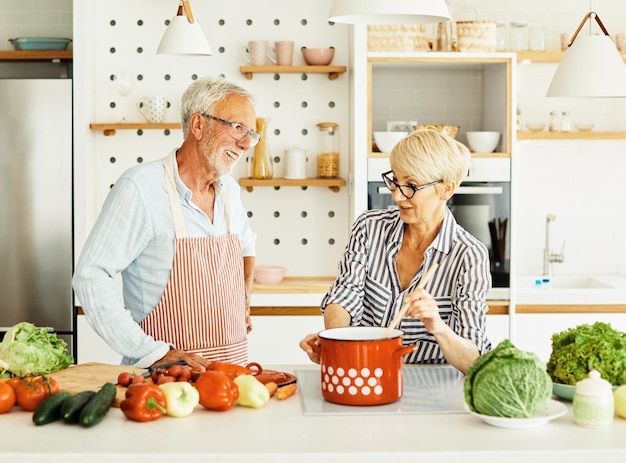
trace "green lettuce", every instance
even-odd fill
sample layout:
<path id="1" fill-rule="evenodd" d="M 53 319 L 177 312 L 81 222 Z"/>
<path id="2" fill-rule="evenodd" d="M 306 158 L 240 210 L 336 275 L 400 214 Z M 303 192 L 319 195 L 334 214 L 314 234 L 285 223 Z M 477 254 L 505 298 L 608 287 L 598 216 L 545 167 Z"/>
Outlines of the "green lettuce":
<path id="1" fill-rule="evenodd" d="M 552 394 L 552 381 L 547 373 L 544 365 L 535 354 L 517 349 L 509 340 L 505 339 L 492 350 L 479 357 L 470 368 L 464 382 L 465 399 L 470 410 L 485 415 L 518 418 L 529 418 L 545 408 Z"/>
<path id="2" fill-rule="evenodd" d="M 547 371 L 554 382 L 569 385 L 575 385 L 577 381 L 586 378 L 591 370 L 597 370 L 601 376 L 615 386 L 626 384 L 626 333 L 615 330 L 610 324 L 596 321 L 593 325 L 583 324 L 552 335 L 552 351 L 547 366 Z"/>
<path id="3" fill-rule="evenodd" d="M 29 375 L 45 374 L 65 369 L 75 361 L 69 356 L 66 342 L 58 338 L 55 333 L 50 333 L 47 328 L 39 328 L 29 322 L 21 322 L 10 328 L 6 333 L 3 340 L 0 344 L 0 373 L 4 374 L 9 373 L 21 377 Z"/>

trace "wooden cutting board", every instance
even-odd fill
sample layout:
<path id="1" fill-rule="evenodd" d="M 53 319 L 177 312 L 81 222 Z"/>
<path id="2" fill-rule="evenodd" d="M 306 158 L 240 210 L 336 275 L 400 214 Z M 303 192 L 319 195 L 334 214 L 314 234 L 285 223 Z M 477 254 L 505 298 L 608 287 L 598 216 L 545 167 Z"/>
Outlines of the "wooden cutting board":
<path id="1" fill-rule="evenodd" d="M 116 382 L 118 375 L 122 372 L 127 372 L 134 373 L 138 375 L 148 370 L 126 366 L 106 364 L 92 362 L 83 364 L 71 366 L 61 371 L 49 374 L 57 381 L 60 390 L 68 391 L 74 394 L 82 391 L 89 390 L 98 391 L 106 382 Z M 117 393 L 114 406 L 118 407 L 121 402 L 125 397 L 126 387 L 117 386 Z"/>

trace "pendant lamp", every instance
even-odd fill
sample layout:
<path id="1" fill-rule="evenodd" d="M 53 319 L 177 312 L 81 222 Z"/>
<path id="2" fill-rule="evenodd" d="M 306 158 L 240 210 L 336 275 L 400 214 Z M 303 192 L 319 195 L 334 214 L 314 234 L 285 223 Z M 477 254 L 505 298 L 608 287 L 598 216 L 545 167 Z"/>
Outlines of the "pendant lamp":
<path id="1" fill-rule="evenodd" d="M 574 34 L 550 84 L 546 96 L 554 97 L 626 97 L 626 66 L 608 32 L 597 14 L 592 11 L 587 14 Z M 591 35 L 591 33 L 578 35 L 586 21 L 591 18 L 595 19 L 602 30 L 602 34 Z"/>
<path id="2" fill-rule="evenodd" d="M 210 46 L 199 23 L 195 19 L 192 12 L 189 0 L 182 0 L 179 5 L 177 15 L 172 18 L 162 38 L 156 54 L 195 55 L 213 55 Z"/>
<path id="3" fill-rule="evenodd" d="M 443 22 L 450 20 L 450 14 L 445 0 L 334 0 L 331 7 L 328 20 L 336 23 L 357 24 L 379 24 L 383 25 L 402 24 L 419 24 Z"/>

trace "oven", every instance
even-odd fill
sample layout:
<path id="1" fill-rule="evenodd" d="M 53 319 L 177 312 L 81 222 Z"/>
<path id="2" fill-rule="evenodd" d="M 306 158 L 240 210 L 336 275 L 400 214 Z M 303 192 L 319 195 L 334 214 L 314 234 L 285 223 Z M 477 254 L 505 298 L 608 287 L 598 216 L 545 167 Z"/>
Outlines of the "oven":
<path id="1" fill-rule="evenodd" d="M 511 166 L 509 158 L 477 158 L 472 160 L 470 170 L 453 197 L 449 200 L 448 205 L 456 220 L 460 225 L 485 244 L 489 251 L 493 284 L 493 289 L 488 299 L 508 299 L 510 280 L 510 204 L 511 190 L 510 186 Z M 391 194 L 382 181 L 380 174 L 390 169 L 388 159 L 380 158 L 369 158 L 368 163 L 368 209 L 395 207 Z"/>

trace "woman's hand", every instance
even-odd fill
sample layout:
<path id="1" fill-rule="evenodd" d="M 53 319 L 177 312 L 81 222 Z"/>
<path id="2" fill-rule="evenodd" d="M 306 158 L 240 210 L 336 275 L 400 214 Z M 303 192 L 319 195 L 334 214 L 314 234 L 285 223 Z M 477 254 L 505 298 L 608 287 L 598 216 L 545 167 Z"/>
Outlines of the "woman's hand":
<path id="1" fill-rule="evenodd" d="M 314 352 L 310 344 L 314 344 L 319 346 L 319 336 L 316 334 L 310 334 L 305 337 L 300 343 L 299 345 L 302 350 L 306 352 L 311 361 L 319 365 L 321 360 L 319 354 Z"/>
<path id="2" fill-rule="evenodd" d="M 430 294 L 423 289 L 417 289 L 406 295 L 403 304 L 408 304 L 408 308 L 405 314 L 406 317 L 415 318 L 419 319 L 424 325 L 427 331 L 432 335 L 436 335 L 447 327 L 441 318 L 439 314 L 438 306 Z"/>

